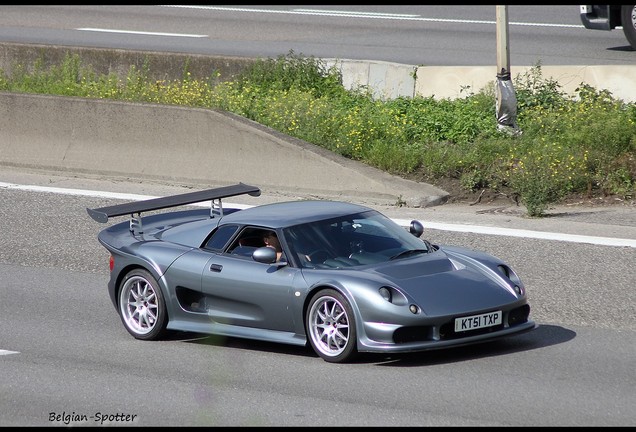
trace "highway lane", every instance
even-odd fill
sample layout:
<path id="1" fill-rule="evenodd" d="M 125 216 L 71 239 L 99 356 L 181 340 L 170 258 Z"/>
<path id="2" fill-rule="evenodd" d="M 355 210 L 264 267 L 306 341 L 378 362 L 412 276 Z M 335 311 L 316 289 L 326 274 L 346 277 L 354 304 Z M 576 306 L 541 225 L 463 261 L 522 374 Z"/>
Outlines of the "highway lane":
<path id="1" fill-rule="evenodd" d="M 277 5 L 253 6 L 172 5 L 154 6 L 35 6 L 0 6 L 0 42 L 10 42 L 176 52 L 247 57 L 276 57 L 291 52 L 322 58 L 376 60 L 415 65 L 438 66 L 473 66 L 496 65 L 496 23 L 495 6 L 428 6 L 338 6 L 334 5 L 310 6 Z M 633 65 L 636 54 L 629 46 L 621 30 L 595 31 L 585 29 L 580 22 L 578 5 L 510 5 L 508 9 L 510 60 L 512 66 L 553 65 Z"/>
<path id="2" fill-rule="evenodd" d="M 508 259 L 525 280 L 539 329 L 519 337 L 481 346 L 393 357 L 368 356 L 351 365 L 330 365 L 303 348 L 236 340 L 219 340 L 186 333 L 162 342 L 139 342 L 127 334 L 106 294 L 107 254 L 95 238 L 102 227 L 87 216 L 85 208 L 113 204 L 113 199 L 18 190 L 0 189 L 0 379 L 0 425 L 64 425 L 65 419 L 76 425 L 97 425 L 103 414 L 111 414 L 111 425 L 268 425 L 401 426 L 432 425 L 627 426 L 636 424 L 633 364 L 636 353 L 635 299 L 632 288 L 636 248 L 597 245 L 431 230 L 426 233 L 432 241 L 459 244 L 482 249 Z M 127 192 L 146 193 L 148 185 L 125 185 Z M 115 190 L 112 180 L 97 181 L 103 190 Z"/>
<path id="3" fill-rule="evenodd" d="M 95 238 L 102 226 L 89 219 L 84 208 L 112 204 L 113 199 L 15 190 L 0 190 L 0 426 L 98 425 L 105 413 L 108 425 L 353 426 L 632 426 L 636 424 L 633 361 L 636 356 L 636 300 L 633 293 L 635 248 L 436 230 L 426 231 L 431 241 L 471 246 L 506 258 L 519 272 L 526 283 L 539 329 L 520 337 L 481 346 L 389 358 L 371 356 L 351 365 L 329 365 L 304 349 L 240 340 L 218 340 L 184 333 L 171 340 L 149 343 L 135 341 L 125 331 L 106 295 L 107 255 Z M 16 7 L 0 7 L 0 38 L 49 43 L 116 46 L 188 52 L 201 50 L 238 55 L 286 53 L 289 47 L 319 56 L 361 58 L 389 55 L 388 60 L 412 64 L 494 61 L 494 24 L 443 21 L 446 8 L 433 7 L 424 15 L 440 21 L 408 20 L 395 25 L 396 19 L 173 9 L 157 7 L 26 7 L 39 15 L 25 15 Z M 594 32 L 578 28 L 578 16 L 560 22 L 574 27 L 512 26 L 513 61 L 525 62 L 540 55 L 548 63 L 554 59 L 597 64 L 622 64 L 633 59 L 620 32 Z M 105 24 L 142 32 L 167 32 L 209 35 L 205 38 L 81 31 L 75 28 Z M 456 17 L 489 20 L 495 15 L 479 8 L 461 8 Z M 511 6 L 511 20 L 529 22 L 535 7 L 519 17 Z M 128 192 L 147 193 L 146 183 L 126 186 Z M 110 178 L 98 182 L 102 190 L 113 190 L 116 185 Z M 517 47 L 527 38 L 526 54 Z M 236 31 L 235 40 L 226 40 L 229 31 Z M 397 217 L 407 217 L 398 209 L 390 210 Z M 552 22 L 544 15 L 534 23 Z M 550 51 L 564 44 L 567 51 Z M 472 38 L 460 37 L 458 27 Z M 425 220 L 435 212 L 419 215 Z"/>
<path id="4" fill-rule="evenodd" d="M 504 217 L 483 211 L 493 207 L 466 207 L 444 205 L 425 209 L 377 207 L 392 218 L 407 220 L 416 219 L 422 221 L 425 227 L 436 225 L 438 229 L 427 228 L 425 234 L 432 242 L 463 245 L 486 251 L 508 260 L 519 272 L 528 286 L 529 294 L 536 310 L 533 315 L 542 321 L 576 325 L 594 325 L 599 327 L 636 330 L 636 323 L 624 317 L 636 316 L 636 296 L 630 288 L 636 278 L 636 259 L 634 211 L 633 206 L 619 207 L 613 212 L 586 214 L 585 210 L 563 217 L 562 221 L 548 225 L 541 220 L 528 220 L 521 211 L 504 213 Z M 160 182 L 118 182 L 106 179 L 84 184 L 80 176 L 76 179 L 53 175 L 20 176 L 4 168 L 0 173 L 0 180 L 15 178 L 29 179 L 34 184 L 61 186 L 50 190 L 68 190 L 70 194 L 38 192 L 38 188 L 24 189 L 0 188 L 0 218 L 2 222 L 0 256 L 2 261 L 16 264 L 95 272 L 107 265 L 106 253 L 96 240 L 97 232 L 104 227 L 88 217 L 86 207 L 99 207 L 122 201 L 99 192 L 113 190 L 128 193 L 120 197 L 129 201 L 134 190 L 143 196 L 160 196 L 182 193 L 184 189 Z M 617 233 L 604 238 L 625 239 L 613 246 L 501 235 L 492 235 L 471 231 L 471 227 L 480 226 L 492 228 L 505 227 L 525 228 L 530 231 L 554 234 L 573 226 L 582 234 L 602 236 L 604 232 Z M 267 195 L 259 197 L 236 197 L 239 204 L 250 205 L 295 198 Z M 583 225 L 577 223 L 577 217 L 589 217 L 589 222 Z M 86 195 L 82 196 L 70 191 L 83 190 Z M 83 184 L 91 187 L 71 188 Z M 43 231 L 35 236 L 38 226 Z M 456 230 L 465 227 L 465 233 Z"/>

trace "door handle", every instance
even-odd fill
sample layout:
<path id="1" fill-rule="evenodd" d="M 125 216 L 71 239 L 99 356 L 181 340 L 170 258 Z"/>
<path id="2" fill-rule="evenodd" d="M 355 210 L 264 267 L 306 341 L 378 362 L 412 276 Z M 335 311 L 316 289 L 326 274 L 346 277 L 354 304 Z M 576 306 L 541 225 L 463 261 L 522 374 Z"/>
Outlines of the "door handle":
<path id="1" fill-rule="evenodd" d="M 211 264 L 210 267 L 210 271 L 219 272 L 222 270 L 223 266 L 219 264 Z"/>

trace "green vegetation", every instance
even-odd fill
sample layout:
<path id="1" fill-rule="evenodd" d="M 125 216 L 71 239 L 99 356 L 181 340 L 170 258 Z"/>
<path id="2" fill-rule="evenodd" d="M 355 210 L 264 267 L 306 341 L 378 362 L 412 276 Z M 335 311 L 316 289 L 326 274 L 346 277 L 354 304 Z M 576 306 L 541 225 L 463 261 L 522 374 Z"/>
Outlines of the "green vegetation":
<path id="1" fill-rule="evenodd" d="M 540 64 L 513 82 L 518 104 L 517 122 L 523 133 L 517 137 L 497 131 L 494 84 L 476 92 L 467 89 L 464 97 L 453 100 L 422 97 L 400 98 L 385 101 L 374 99 L 369 88 L 345 90 L 339 71 L 312 57 L 302 57 L 291 52 L 276 59 L 260 59 L 233 80 L 219 82 L 217 75 L 207 80 L 194 80 L 186 70 L 182 79 L 169 82 L 149 80 L 147 70 L 131 68 L 125 81 L 114 75 L 98 76 L 83 65 L 78 57 L 68 56 L 62 64 L 45 70 L 41 65 L 14 68 L 10 78 L 0 70 L 0 91 L 37 93 L 210 108 L 230 111 L 282 132 L 403 177 L 436 184 L 445 179 L 455 179 L 465 190 L 476 191 L 487 189 L 518 197 L 530 216 L 542 216 L 550 206 L 573 194 L 592 196 L 611 195 L 631 201 L 636 195 L 636 106 L 615 98 L 608 92 L 581 85 L 574 96 L 565 95 L 557 82 L 542 77 Z"/>

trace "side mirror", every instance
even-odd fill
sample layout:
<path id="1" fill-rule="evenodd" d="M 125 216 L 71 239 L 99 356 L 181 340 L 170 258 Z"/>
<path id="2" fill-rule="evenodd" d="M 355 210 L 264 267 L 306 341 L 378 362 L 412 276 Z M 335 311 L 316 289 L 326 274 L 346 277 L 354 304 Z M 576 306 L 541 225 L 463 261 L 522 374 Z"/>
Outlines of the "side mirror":
<path id="1" fill-rule="evenodd" d="M 410 224 L 409 231 L 411 234 L 419 238 L 423 233 L 424 229 L 422 223 L 416 220 L 412 220 Z"/>
<path id="2" fill-rule="evenodd" d="M 252 255 L 253 260 L 263 263 L 269 264 L 275 262 L 277 257 L 276 252 L 273 248 L 265 246 L 266 247 L 261 247 L 255 250 Z"/>
<path id="3" fill-rule="evenodd" d="M 257 249 L 253 252 L 252 257 L 253 260 L 262 263 L 269 264 L 286 265 L 287 263 L 282 260 L 277 262 L 277 255 L 276 251 L 271 247 L 265 246 Z"/>

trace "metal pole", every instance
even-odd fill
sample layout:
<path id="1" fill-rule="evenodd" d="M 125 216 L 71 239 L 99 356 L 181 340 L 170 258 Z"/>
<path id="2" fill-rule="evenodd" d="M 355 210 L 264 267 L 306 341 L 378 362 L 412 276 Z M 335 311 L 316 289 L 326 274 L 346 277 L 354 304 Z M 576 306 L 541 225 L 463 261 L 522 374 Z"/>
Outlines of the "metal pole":
<path id="1" fill-rule="evenodd" d="M 496 5 L 496 30 L 497 52 L 497 67 L 498 77 L 510 79 L 510 64 L 509 55 L 508 32 L 508 15 L 507 6 Z"/>
<path id="2" fill-rule="evenodd" d="M 496 113 L 498 125 L 497 126 L 498 130 L 515 135 L 522 134 L 516 123 L 517 109 L 517 102 L 515 93 L 511 79 L 510 66 L 508 36 L 508 14 L 507 5 L 496 5 L 496 27 L 497 49 L 497 79 L 495 93 L 496 91 Z"/>

